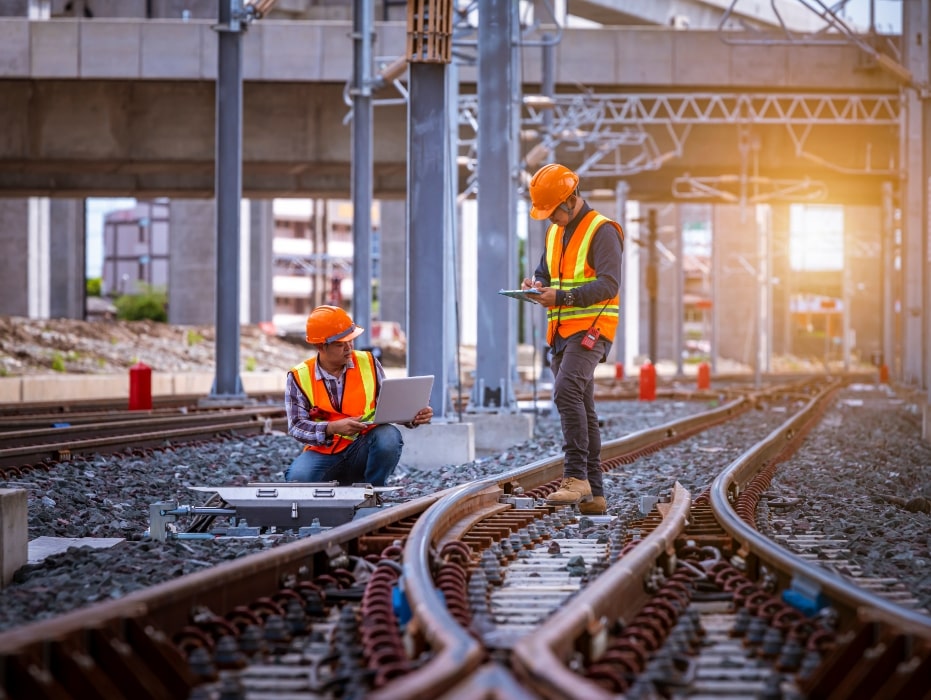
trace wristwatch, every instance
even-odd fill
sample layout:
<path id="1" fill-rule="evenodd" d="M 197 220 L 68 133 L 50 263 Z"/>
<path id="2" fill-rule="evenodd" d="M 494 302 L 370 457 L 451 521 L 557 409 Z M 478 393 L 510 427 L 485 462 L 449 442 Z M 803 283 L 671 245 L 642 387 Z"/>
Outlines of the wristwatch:
<path id="1" fill-rule="evenodd" d="M 564 306 L 570 306 L 570 307 L 575 305 L 575 301 L 573 292 L 568 291 L 564 293 Z"/>

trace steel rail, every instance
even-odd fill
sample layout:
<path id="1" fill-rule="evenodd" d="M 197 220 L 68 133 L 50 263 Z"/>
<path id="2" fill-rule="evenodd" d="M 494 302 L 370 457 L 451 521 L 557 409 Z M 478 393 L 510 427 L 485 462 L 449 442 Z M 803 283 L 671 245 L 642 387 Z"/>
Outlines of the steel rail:
<path id="1" fill-rule="evenodd" d="M 171 415 L 125 416 L 121 419 L 98 422 L 83 422 L 77 425 L 34 428 L 0 433 L 0 449 L 52 443 L 60 443 L 66 440 L 81 440 L 86 435 L 92 435 L 96 438 L 126 435 L 138 432 L 151 432 L 155 429 L 169 430 L 176 426 L 216 425 L 226 422 L 241 422 L 245 416 L 252 420 L 263 420 L 267 418 L 281 418 L 285 415 L 283 407 L 260 407 L 254 408 L 223 410 L 187 414 L 175 413 Z"/>
<path id="2" fill-rule="evenodd" d="M 15 447 L 0 449 L 0 468 L 15 468 L 26 465 L 30 466 L 46 461 L 55 462 L 68 461 L 79 455 L 85 454 L 115 452 L 126 449 L 164 447 L 169 440 L 191 440 L 214 436 L 230 432 L 241 432 L 245 434 L 256 434 L 278 427 L 284 427 L 284 419 L 271 420 L 266 418 L 246 420 L 237 419 L 192 427 L 133 433 L 103 437 Z"/>
<path id="3" fill-rule="evenodd" d="M 671 503 L 665 505 L 662 523 L 632 549 L 574 597 L 571 605 L 563 607 L 532 635 L 525 636 L 517 642 L 511 657 L 516 672 L 544 697 L 553 699 L 576 698 L 591 700 L 615 697 L 613 693 L 569 669 L 567 663 L 579 638 L 596 638 L 605 633 L 608 620 L 629 621 L 652 596 L 645 590 L 645 582 L 655 566 L 675 562 L 675 541 L 685 528 L 691 505 L 691 494 L 677 482 L 674 487 Z"/>
<path id="4" fill-rule="evenodd" d="M 782 571 L 817 583 L 825 594 L 840 607 L 839 611 L 847 622 L 864 610 L 871 610 L 876 621 L 885 620 L 906 632 L 913 633 L 931 640 L 931 616 L 900 606 L 861 588 L 825 568 L 812 564 L 772 542 L 742 520 L 734 509 L 733 502 L 765 464 L 775 459 L 799 434 L 802 428 L 833 396 L 841 386 L 834 382 L 809 401 L 805 408 L 736 460 L 713 481 L 710 498 L 712 509 L 720 524 L 740 545 L 741 556 L 759 561 L 776 571 Z"/>
<path id="5" fill-rule="evenodd" d="M 0 634 L 0 679 L 21 678 L 22 668 L 52 678 L 51 659 L 62 645 L 96 660 L 98 675 L 115 678 L 122 668 L 113 671 L 99 658 L 99 633 L 126 648 L 124 663 L 149 664 L 147 649 L 160 648 L 152 639 L 170 638 L 191 623 L 193 611 L 204 608 L 220 617 L 272 591 L 328 573 L 331 559 L 337 554 L 361 555 L 381 550 L 385 542 L 407 539 L 406 554 L 416 549 L 423 562 L 421 572 L 405 572 L 405 584 L 413 599 L 416 588 L 432 591 L 429 615 L 441 609 L 435 588 L 423 576 L 429 569 L 429 556 L 438 543 L 422 516 L 426 512 L 450 532 L 481 509 L 499 510 L 499 494 L 519 495 L 521 491 L 562 477 L 562 458 L 551 458 L 472 484 L 457 487 L 395 506 L 313 537 L 287 544 L 110 601 L 101 603 L 49 620 L 38 622 Z M 751 407 L 758 398 L 750 393 L 710 411 L 639 432 L 603 445 L 603 456 L 608 459 L 684 437 L 704 427 L 708 427 Z M 465 665 L 478 674 L 485 665 L 485 652 L 455 623 L 449 626 L 448 611 L 442 625 L 433 624 L 419 608 L 408 630 L 416 634 L 459 629 L 445 640 L 448 659 L 456 650 Z M 435 505 L 468 498 L 471 506 L 454 517 Z M 451 681 L 444 686 L 451 693 L 471 693 L 470 689 Z M 394 680 L 381 689 L 381 697 L 392 697 Z M 159 656 L 177 664 L 178 653 L 165 651 Z M 416 537 L 409 529 L 415 519 Z"/>
<path id="6" fill-rule="evenodd" d="M 398 523 L 406 518 L 419 516 L 441 496 L 442 492 L 391 507 L 371 516 L 339 526 L 313 537 L 303 539 L 232 561 L 164 583 L 142 591 L 131 593 L 121 599 L 103 602 L 59 616 L 0 633 L 0 658 L 35 651 L 39 652 L 53 640 L 70 639 L 80 646 L 84 643 L 83 632 L 118 620 L 135 619 L 152 621 L 169 636 L 189 623 L 191 612 L 198 606 L 205 606 L 221 615 L 260 596 L 279 589 L 283 581 L 292 576 L 302 580 L 313 576 L 317 556 L 324 555 L 333 548 L 342 548 L 377 529 Z"/>
<path id="7" fill-rule="evenodd" d="M 373 694 L 374 699 L 425 697 L 432 693 L 447 691 L 464 680 L 480 666 L 486 656 L 483 646 L 454 619 L 434 583 L 432 567 L 435 552 L 450 530 L 460 531 L 462 521 L 472 523 L 480 519 L 482 512 L 495 513 L 500 509 L 499 499 L 503 494 L 516 495 L 544 485 L 562 477 L 563 458 L 556 455 L 471 484 L 455 488 L 434 504 L 414 526 L 405 546 L 403 563 L 405 588 L 419 630 L 435 653 L 417 672 L 401 676 Z M 602 445 L 602 459 L 610 459 L 649 448 L 663 442 L 715 424 L 732 417 L 752 404 L 751 398 L 739 397 L 715 409 L 631 434 Z"/>
<path id="8" fill-rule="evenodd" d="M 472 674 L 485 659 L 485 651 L 481 644 L 451 615 L 439 590 L 434 584 L 432 570 L 434 540 L 456 522 L 463 513 L 472 513 L 497 506 L 501 490 L 497 485 L 486 480 L 457 488 L 437 501 L 415 524 L 405 546 L 403 567 L 405 588 L 415 619 L 420 620 L 420 630 L 435 652 L 424 666 L 416 672 L 400 677 L 370 696 L 374 699 L 436 697 L 437 692 L 445 692 Z"/>

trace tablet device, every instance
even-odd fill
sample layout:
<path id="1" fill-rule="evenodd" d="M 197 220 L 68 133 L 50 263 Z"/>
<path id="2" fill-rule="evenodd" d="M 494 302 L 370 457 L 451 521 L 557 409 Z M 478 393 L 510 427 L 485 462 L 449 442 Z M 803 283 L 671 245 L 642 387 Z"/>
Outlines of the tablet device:
<path id="1" fill-rule="evenodd" d="M 434 380 L 434 375 L 417 376 L 383 379 L 377 402 L 374 416 L 368 422 L 377 424 L 382 423 L 406 423 L 411 421 L 419 410 L 429 405 L 432 388 Z"/>
<path id="2" fill-rule="evenodd" d="M 539 297 L 542 293 L 539 288 L 532 287 L 527 289 L 509 290 L 502 289 L 498 292 L 499 294 L 524 301 L 538 303 L 534 297 Z"/>

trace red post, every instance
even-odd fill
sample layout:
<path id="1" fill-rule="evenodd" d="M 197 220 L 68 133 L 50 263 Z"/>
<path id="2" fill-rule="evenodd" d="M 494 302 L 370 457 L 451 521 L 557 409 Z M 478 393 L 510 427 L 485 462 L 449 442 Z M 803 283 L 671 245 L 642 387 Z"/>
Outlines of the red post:
<path id="1" fill-rule="evenodd" d="M 710 388 L 710 365 L 704 362 L 698 365 L 697 382 L 697 390 L 706 390 Z"/>
<path id="2" fill-rule="evenodd" d="M 656 396 L 656 374 L 655 367 L 648 362 L 641 366 L 640 371 L 639 399 L 649 401 L 655 400 Z"/>
<path id="3" fill-rule="evenodd" d="M 886 364 L 881 364 L 879 370 L 879 375 L 880 383 L 888 384 L 889 380 L 889 376 L 888 367 Z"/>
<path id="4" fill-rule="evenodd" d="M 151 368 L 143 363 L 139 362 L 130 368 L 129 373 L 129 410 L 152 410 L 151 374 Z"/>
<path id="5" fill-rule="evenodd" d="M 622 362 L 617 362 L 615 366 L 615 380 L 619 381 L 624 379 L 624 366 Z"/>

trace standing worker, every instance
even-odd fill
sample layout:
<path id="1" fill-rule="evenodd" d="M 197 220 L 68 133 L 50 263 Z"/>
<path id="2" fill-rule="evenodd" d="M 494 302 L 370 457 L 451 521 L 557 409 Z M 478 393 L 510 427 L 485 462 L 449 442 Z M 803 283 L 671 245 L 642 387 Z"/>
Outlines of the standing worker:
<path id="1" fill-rule="evenodd" d="M 399 462 L 403 446 L 400 430 L 392 424 L 373 424 L 362 422 L 373 415 L 384 374 L 381 364 L 370 352 L 353 350 L 353 340 L 364 332 L 342 308 L 324 305 L 314 309 L 306 320 L 306 341 L 316 349 L 316 355 L 291 369 L 287 377 L 285 402 L 289 434 L 305 446 L 287 470 L 286 480 L 293 482 L 320 482 L 336 480 L 343 486 L 361 482 L 383 487 Z M 427 406 L 419 410 L 407 428 L 429 423 L 434 415 L 431 407 Z"/>
<path id="2" fill-rule="evenodd" d="M 619 316 L 619 282 L 621 278 L 624 234 L 620 225 L 593 210 L 579 194 L 579 175 L 561 164 L 551 163 L 540 168 L 530 181 L 531 217 L 538 220 L 549 219 L 544 251 L 533 277 L 522 280 L 521 289 L 538 288 L 542 293 L 533 299 L 547 308 L 547 337 L 554 376 L 554 401 L 560 415 L 565 454 L 564 473 L 560 488 L 546 499 L 552 504 L 578 504 L 582 514 L 605 514 L 606 510 L 600 457 L 601 438 L 594 400 L 594 371 L 597 364 L 605 361 L 615 335 Z"/>

